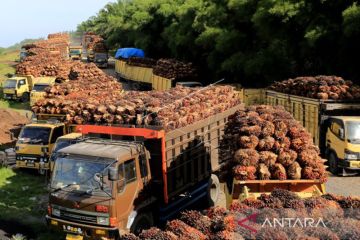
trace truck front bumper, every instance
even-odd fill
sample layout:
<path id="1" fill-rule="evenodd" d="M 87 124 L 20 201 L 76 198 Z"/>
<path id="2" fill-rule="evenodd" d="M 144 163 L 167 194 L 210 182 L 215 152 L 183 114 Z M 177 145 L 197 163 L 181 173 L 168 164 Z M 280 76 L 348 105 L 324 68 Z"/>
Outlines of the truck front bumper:
<path id="1" fill-rule="evenodd" d="M 41 170 L 39 169 L 48 170 L 49 168 L 49 162 L 40 164 L 39 162 L 31 162 L 19 160 L 17 160 L 16 163 L 16 167 L 19 168 L 23 168 L 34 169 Z"/>
<path id="2" fill-rule="evenodd" d="M 350 170 L 360 170 L 360 160 L 340 160 L 339 163 L 339 167 L 340 167 Z"/>
<path id="3" fill-rule="evenodd" d="M 106 227 L 94 226 L 86 224 L 76 223 L 67 221 L 62 219 L 51 217 L 47 215 L 46 216 L 47 225 L 56 230 L 59 230 L 64 232 L 71 236 L 79 236 L 81 240 L 82 239 L 97 239 L 101 240 L 108 239 L 115 239 L 119 236 L 119 232 L 117 228 L 113 227 Z"/>
<path id="4" fill-rule="evenodd" d="M 4 93 L 3 98 L 9 100 L 16 100 L 17 98 L 18 97 L 14 94 L 10 94 Z"/>

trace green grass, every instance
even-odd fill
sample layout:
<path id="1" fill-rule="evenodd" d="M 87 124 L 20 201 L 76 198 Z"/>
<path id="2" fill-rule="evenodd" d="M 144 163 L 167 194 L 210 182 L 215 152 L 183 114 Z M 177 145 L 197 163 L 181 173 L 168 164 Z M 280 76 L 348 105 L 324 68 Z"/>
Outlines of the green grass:
<path id="1" fill-rule="evenodd" d="M 11 52 L 6 51 L 0 54 L 0 87 L 3 81 L 7 78 L 6 75 L 7 74 L 13 74 L 15 73 L 15 69 L 13 65 L 15 60 L 19 58 L 19 51 L 9 51 Z"/>
<path id="2" fill-rule="evenodd" d="M 15 110 L 19 110 L 20 112 L 24 112 L 26 110 L 30 110 L 30 107 L 29 102 L 25 102 L 25 103 L 17 101 L 9 101 L 1 99 L 0 100 L 0 108 L 11 108 Z"/>
<path id="3" fill-rule="evenodd" d="M 29 172 L 17 171 L 7 168 L 0 168 L 0 220 L 5 221 L 9 221 L 21 224 L 26 226 L 27 230 L 33 232 L 37 237 L 35 238 L 40 240 L 51 239 L 58 239 L 57 236 L 61 237 L 58 233 L 54 234 L 47 227 L 44 220 L 44 217 L 46 213 L 48 196 L 45 177 L 37 175 L 35 172 Z M 18 232 L 22 232 L 20 228 Z"/>

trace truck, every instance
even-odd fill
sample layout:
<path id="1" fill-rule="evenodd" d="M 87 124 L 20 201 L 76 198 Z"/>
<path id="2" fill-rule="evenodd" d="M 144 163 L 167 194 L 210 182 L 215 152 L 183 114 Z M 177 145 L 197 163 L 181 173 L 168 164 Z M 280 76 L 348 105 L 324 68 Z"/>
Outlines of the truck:
<path id="1" fill-rule="evenodd" d="M 22 62 L 23 62 L 28 55 L 27 50 L 23 48 L 21 48 L 21 50 L 19 54 L 19 61 Z"/>
<path id="2" fill-rule="evenodd" d="M 15 148 L 16 156 L 16 167 L 20 169 L 34 169 L 38 170 L 40 174 L 45 174 L 50 168 L 49 160 L 52 152 L 54 148 L 55 143 L 58 138 L 67 134 L 73 132 L 73 126 L 68 125 L 60 121 L 53 116 L 49 117 L 48 115 L 40 115 L 36 117 L 40 119 L 24 126 L 21 131 L 17 140 Z"/>
<path id="3" fill-rule="evenodd" d="M 103 68 L 107 68 L 108 66 L 108 53 L 106 52 L 95 52 L 94 57 L 94 63 L 98 66 L 96 67 Z"/>
<path id="4" fill-rule="evenodd" d="M 215 175 L 220 168 L 218 146 L 227 117 L 238 110 L 243 109 L 241 104 L 203 120 L 194 123 L 182 128 L 166 132 L 161 126 L 151 126 L 137 127 L 122 125 L 117 126 L 77 125 L 76 131 L 90 137 L 100 136 L 109 138 L 89 139 L 59 150 L 56 157 L 54 169 L 51 178 L 48 212 L 46 218 L 50 227 L 64 231 L 67 235 L 67 239 L 116 239 L 123 234 L 130 232 L 137 233 L 154 225 L 161 225 L 189 206 L 197 203 L 203 206 L 213 205 L 218 200 L 220 189 L 219 178 Z"/>
<path id="5" fill-rule="evenodd" d="M 41 99 L 43 99 L 45 95 L 45 88 L 53 86 L 56 82 L 56 78 L 54 77 L 43 77 L 37 80 L 32 89 L 30 95 L 30 106 L 34 106 L 35 103 Z"/>
<path id="6" fill-rule="evenodd" d="M 82 58 L 82 46 L 70 46 L 69 52 L 69 56 L 71 60 L 81 60 Z"/>
<path id="7" fill-rule="evenodd" d="M 89 62 L 93 62 L 94 60 L 94 58 L 95 54 L 93 49 L 92 48 L 88 48 L 87 51 L 87 61 Z"/>
<path id="8" fill-rule="evenodd" d="M 13 100 L 19 100 L 23 102 L 26 102 L 30 100 L 30 92 L 32 91 L 34 84 L 40 80 L 42 79 L 40 78 L 35 78 L 34 76 L 30 75 L 18 75 L 5 80 L 5 81 L 3 85 L 3 94 L 4 99 Z"/>
<path id="9" fill-rule="evenodd" d="M 53 148 L 53 150 L 50 156 L 50 173 L 53 169 L 54 165 L 57 154 L 58 151 L 66 147 L 79 142 L 83 140 L 84 139 L 82 134 L 74 132 L 75 133 L 71 133 L 61 136 L 57 139 Z"/>
<path id="10" fill-rule="evenodd" d="M 322 156 L 328 160 L 329 171 L 336 175 L 355 175 L 360 169 L 360 101 L 354 100 L 326 100 L 316 99 L 282 93 L 270 90 L 266 90 L 266 103 L 270 105 L 281 105 L 288 111 L 293 114 L 294 118 L 303 124 L 303 125 L 311 134 L 315 144 L 319 146 Z"/>

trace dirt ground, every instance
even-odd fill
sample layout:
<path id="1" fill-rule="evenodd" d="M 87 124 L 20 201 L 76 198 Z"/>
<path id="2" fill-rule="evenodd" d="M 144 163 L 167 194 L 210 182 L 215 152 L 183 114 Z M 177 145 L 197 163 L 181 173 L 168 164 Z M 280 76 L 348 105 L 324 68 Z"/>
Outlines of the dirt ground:
<path id="1" fill-rule="evenodd" d="M 7 144 L 11 142 L 12 141 L 10 137 L 10 129 L 17 127 L 30 122 L 26 117 L 13 110 L 7 109 L 1 109 L 0 107 L 0 145 L 3 144 Z"/>

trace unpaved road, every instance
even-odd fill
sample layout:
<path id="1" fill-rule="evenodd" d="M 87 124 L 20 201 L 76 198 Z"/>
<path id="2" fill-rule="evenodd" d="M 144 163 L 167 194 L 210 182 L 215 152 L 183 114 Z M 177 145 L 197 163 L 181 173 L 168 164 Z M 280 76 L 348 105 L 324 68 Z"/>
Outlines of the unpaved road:
<path id="1" fill-rule="evenodd" d="M 328 181 L 325 185 L 326 189 L 326 192 L 331 193 L 348 196 L 360 196 L 360 176 L 358 173 L 358 175 L 350 177 L 340 177 L 332 175 L 329 177 Z"/>

